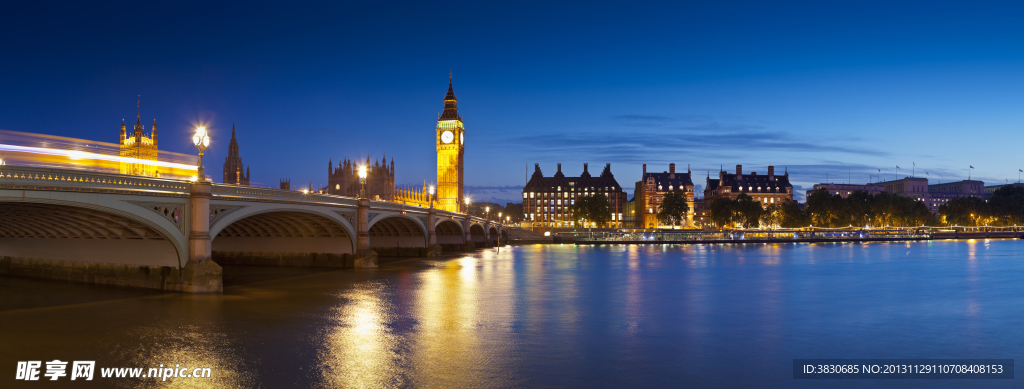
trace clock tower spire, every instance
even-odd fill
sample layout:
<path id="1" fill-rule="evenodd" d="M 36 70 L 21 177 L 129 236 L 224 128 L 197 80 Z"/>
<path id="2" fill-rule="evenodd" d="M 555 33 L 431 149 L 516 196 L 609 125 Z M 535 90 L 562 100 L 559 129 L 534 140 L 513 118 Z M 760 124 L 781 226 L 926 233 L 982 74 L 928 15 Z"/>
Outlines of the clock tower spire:
<path id="1" fill-rule="evenodd" d="M 455 212 L 466 212 L 463 204 L 464 194 L 464 147 L 465 133 L 463 123 L 457 107 L 457 100 L 454 93 L 451 72 L 450 74 L 449 87 L 444 100 L 444 109 L 437 122 L 435 130 L 437 158 L 437 208 Z"/>

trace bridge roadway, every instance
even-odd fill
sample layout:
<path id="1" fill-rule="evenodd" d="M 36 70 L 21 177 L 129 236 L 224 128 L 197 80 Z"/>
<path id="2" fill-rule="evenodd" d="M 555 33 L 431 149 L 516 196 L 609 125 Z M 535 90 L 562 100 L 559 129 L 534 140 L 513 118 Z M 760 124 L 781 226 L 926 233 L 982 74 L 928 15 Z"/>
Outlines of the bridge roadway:
<path id="1" fill-rule="evenodd" d="M 504 226 L 468 215 L 429 208 L 332 195 L 306 194 L 295 191 L 70 170 L 7 166 L 0 166 L 0 274 L 193 292 L 221 292 L 221 264 L 237 264 L 376 268 L 378 254 L 385 256 L 437 256 L 444 250 L 465 250 L 497 244 Z"/>

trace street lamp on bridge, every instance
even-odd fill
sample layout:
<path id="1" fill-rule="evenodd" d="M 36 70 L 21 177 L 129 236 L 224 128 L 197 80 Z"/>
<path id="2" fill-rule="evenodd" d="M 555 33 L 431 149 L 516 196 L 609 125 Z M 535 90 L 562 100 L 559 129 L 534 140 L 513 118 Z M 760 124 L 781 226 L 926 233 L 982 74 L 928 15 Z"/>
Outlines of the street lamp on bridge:
<path id="1" fill-rule="evenodd" d="M 366 198 L 365 191 L 365 183 L 367 175 L 367 169 L 365 165 L 359 166 L 358 174 L 360 181 L 361 186 L 360 189 L 360 198 Z"/>
<path id="2" fill-rule="evenodd" d="M 433 185 L 430 185 L 428 189 L 428 191 L 430 199 L 430 208 L 433 208 L 434 200 L 434 190 L 435 190 Z"/>
<path id="3" fill-rule="evenodd" d="M 197 128 L 192 140 L 194 144 L 199 150 L 198 170 L 197 179 L 198 182 L 205 182 L 205 176 L 203 162 L 202 162 L 205 148 L 209 147 L 210 139 L 204 125 Z"/>

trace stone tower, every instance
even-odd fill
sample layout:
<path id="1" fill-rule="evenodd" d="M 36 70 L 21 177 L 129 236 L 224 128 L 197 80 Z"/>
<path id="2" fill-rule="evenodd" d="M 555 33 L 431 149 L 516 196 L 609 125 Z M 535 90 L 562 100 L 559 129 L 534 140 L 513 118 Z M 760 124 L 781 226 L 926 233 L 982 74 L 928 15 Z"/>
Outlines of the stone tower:
<path id="1" fill-rule="evenodd" d="M 127 134 L 124 120 L 122 120 L 120 139 L 120 156 L 145 161 L 156 161 L 158 158 L 157 143 L 157 128 L 155 118 L 151 132 L 151 137 L 146 135 L 144 131 L 144 127 L 141 123 L 141 98 L 138 103 L 138 110 L 137 121 L 131 134 Z M 120 174 L 137 175 L 159 177 L 159 173 L 156 166 L 148 164 L 142 163 L 120 162 Z"/>
<path id="2" fill-rule="evenodd" d="M 250 185 L 250 173 L 248 167 L 245 167 L 239 154 L 239 147 L 236 139 L 235 126 L 233 122 L 232 127 L 232 137 L 229 146 L 229 152 L 224 164 L 223 183 L 239 185 Z"/>
<path id="3" fill-rule="evenodd" d="M 437 177 L 437 208 L 454 212 L 465 212 L 464 202 L 464 147 L 465 133 L 463 123 L 457 109 L 457 101 L 454 94 L 452 80 L 450 75 L 449 87 L 444 100 L 444 109 L 436 125 Z"/>

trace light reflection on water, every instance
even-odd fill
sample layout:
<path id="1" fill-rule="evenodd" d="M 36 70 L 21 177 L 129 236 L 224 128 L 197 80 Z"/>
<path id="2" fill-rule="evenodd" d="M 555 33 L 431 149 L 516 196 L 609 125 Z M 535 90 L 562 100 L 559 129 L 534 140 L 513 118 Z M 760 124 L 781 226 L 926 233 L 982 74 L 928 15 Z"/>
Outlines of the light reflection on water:
<path id="1" fill-rule="evenodd" d="M 462 258 L 405 261 L 376 270 L 335 270 L 262 267 L 225 267 L 227 289 L 223 296 L 193 296 L 5 277 L 0 278 L 0 372 L 6 388 L 18 360 L 96 360 L 99 367 L 156 367 L 162 364 L 213 368 L 214 378 L 206 381 L 177 378 L 162 385 L 189 387 L 507 387 L 566 386 L 823 387 L 821 381 L 794 381 L 791 377 L 792 358 L 1014 358 L 1024 350 L 1021 241 L 989 241 L 870 244 L 818 244 L 598 246 L 548 245 L 485 250 Z M 965 381 L 856 381 L 828 382 L 828 387 L 964 387 Z M 92 382 L 63 382 L 74 387 L 153 387 L 157 379 L 98 379 Z M 1013 382 L 968 381 L 970 387 L 1011 387 Z"/>

